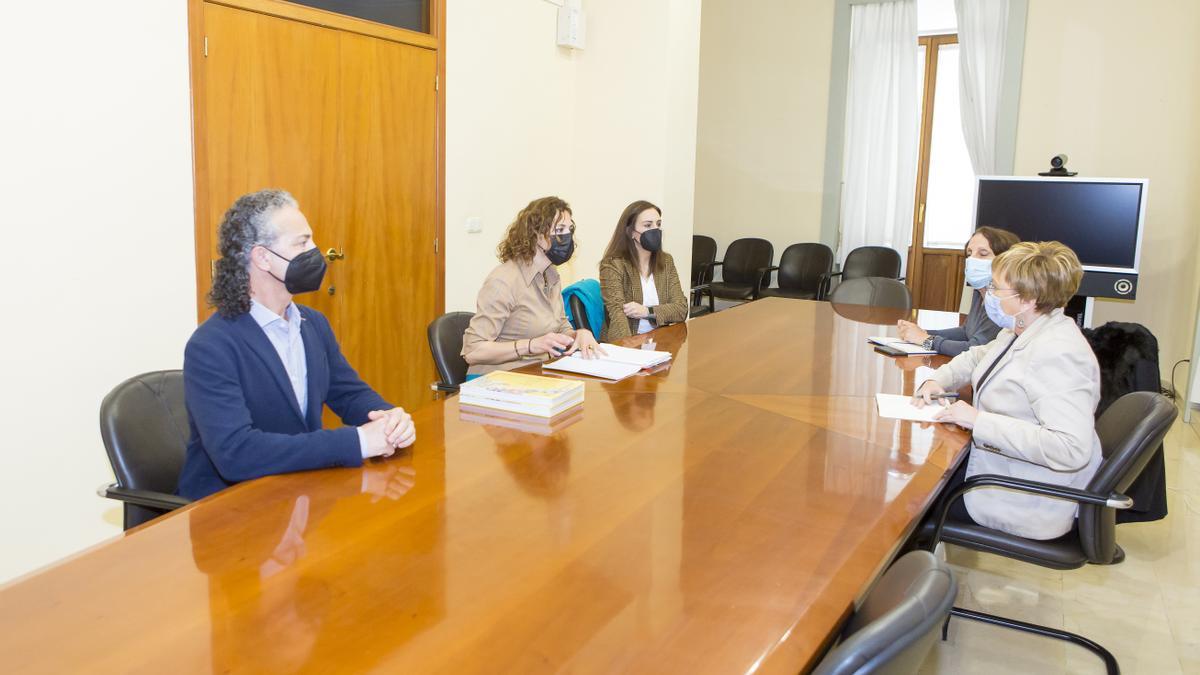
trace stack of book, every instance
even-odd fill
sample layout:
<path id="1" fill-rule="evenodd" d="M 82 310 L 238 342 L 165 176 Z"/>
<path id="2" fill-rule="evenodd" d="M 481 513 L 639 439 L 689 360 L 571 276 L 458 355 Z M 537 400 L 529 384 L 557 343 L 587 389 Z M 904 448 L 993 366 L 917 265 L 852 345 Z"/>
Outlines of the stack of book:
<path id="1" fill-rule="evenodd" d="M 459 405 L 459 420 L 496 427 L 501 427 L 546 436 L 553 435 L 583 419 L 583 406 L 577 406 L 551 417 L 539 417 L 468 405 Z"/>
<path id="2" fill-rule="evenodd" d="M 552 417 L 583 402 L 584 396 L 584 382 L 536 376 L 505 371 L 494 371 L 481 377 L 466 382 L 459 387 L 459 404 L 542 417 Z"/>
<path id="3" fill-rule="evenodd" d="M 601 346 L 606 355 L 591 359 L 585 359 L 577 352 L 570 356 L 543 365 L 544 369 L 556 370 L 592 376 L 615 381 L 631 376 L 643 369 L 656 367 L 672 359 L 671 352 L 628 348 L 606 343 Z"/>

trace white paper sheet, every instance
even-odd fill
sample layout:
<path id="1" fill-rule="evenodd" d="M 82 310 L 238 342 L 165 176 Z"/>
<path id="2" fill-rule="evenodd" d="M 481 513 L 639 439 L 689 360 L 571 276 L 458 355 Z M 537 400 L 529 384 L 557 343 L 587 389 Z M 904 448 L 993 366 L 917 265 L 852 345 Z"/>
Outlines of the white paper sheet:
<path id="1" fill-rule="evenodd" d="M 879 415 L 886 418 L 924 422 L 935 422 L 934 417 L 942 410 L 943 406 L 936 402 L 923 408 L 917 408 L 911 402 L 911 396 L 877 393 L 876 398 Z"/>

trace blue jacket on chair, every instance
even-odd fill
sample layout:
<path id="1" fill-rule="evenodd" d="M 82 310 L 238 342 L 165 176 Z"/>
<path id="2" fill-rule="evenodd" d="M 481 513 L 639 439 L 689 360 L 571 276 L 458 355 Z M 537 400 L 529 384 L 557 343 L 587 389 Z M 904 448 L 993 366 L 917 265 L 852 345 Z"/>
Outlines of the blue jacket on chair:
<path id="1" fill-rule="evenodd" d="M 183 373 L 190 432 L 187 451 L 177 490 L 181 496 L 196 500 L 242 481 L 273 474 L 331 467 L 362 465 L 362 455 L 356 427 L 368 422 L 368 412 L 393 408 L 361 380 L 343 356 L 327 319 L 314 309 L 297 305 L 302 317 L 301 332 L 307 364 L 308 409 L 302 412 L 282 361 L 264 332 L 249 313 L 231 319 L 215 314 L 196 329 L 186 346 Z M 322 405 L 328 405 L 348 426 L 336 429 L 322 429 Z"/>
<path id="2" fill-rule="evenodd" d="M 569 322 L 577 328 L 585 328 L 589 325 L 598 327 L 595 336 L 598 341 L 600 337 L 600 327 L 603 327 L 605 318 L 605 309 L 599 280 L 589 278 L 578 281 L 562 290 L 565 314 Z M 587 323 L 582 322 L 582 317 L 574 317 L 569 300 L 574 294 L 581 299 L 586 314 Z"/>

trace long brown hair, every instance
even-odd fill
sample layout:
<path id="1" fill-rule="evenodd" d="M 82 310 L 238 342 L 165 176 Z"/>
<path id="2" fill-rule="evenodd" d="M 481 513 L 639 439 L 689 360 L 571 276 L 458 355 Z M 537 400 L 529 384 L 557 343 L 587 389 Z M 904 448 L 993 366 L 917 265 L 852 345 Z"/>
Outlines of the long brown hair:
<path id="1" fill-rule="evenodd" d="M 630 235 L 640 214 L 649 209 L 655 210 L 661 218 L 662 210 L 654 204 L 644 200 L 639 200 L 632 203 L 624 209 L 618 221 L 613 235 L 601 259 L 625 259 L 640 275 L 640 267 L 637 246 L 634 240 Z M 658 272 L 661 267 L 661 251 L 657 251 L 650 254 L 650 269 L 654 272 Z"/>
<path id="2" fill-rule="evenodd" d="M 497 254 L 501 262 L 512 260 L 527 263 L 535 257 L 538 249 L 537 242 L 540 235 L 549 236 L 557 220 L 562 212 L 573 213 L 567 202 L 555 196 L 550 196 L 533 200 L 518 213 L 514 221 L 508 226 L 504 238 L 497 247 Z"/>
<path id="3" fill-rule="evenodd" d="M 994 256 L 998 256 L 1020 241 L 1020 238 L 1015 234 L 1007 230 L 991 226 L 984 225 L 976 229 L 972 236 L 976 234 L 982 235 L 988 242 Z M 964 252 L 966 249 L 966 245 L 964 245 Z"/>

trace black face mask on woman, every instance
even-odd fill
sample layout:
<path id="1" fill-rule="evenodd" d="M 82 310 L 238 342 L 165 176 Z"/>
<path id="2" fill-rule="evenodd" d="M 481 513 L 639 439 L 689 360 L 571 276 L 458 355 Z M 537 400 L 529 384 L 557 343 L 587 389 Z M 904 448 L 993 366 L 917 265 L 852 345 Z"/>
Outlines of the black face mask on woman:
<path id="1" fill-rule="evenodd" d="M 280 279 L 272 273 L 273 277 L 285 284 L 287 291 L 293 295 L 315 291 L 320 288 L 326 269 L 325 258 L 316 247 L 303 252 L 291 259 L 285 257 L 268 248 L 265 249 L 288 263 L 284 279 Z"/>
<path id="2" fill-rule="evenodd" d="M 555 265 L 561 265 L 567 262 L 572 256 L 574 249 L 573 234 L 562 234 L 549 236 L 550 246 L 546 251 L 547 258 Z"/>
<path id="3" fill-rule="evenodd" d="M 641 233 L 640 238 L 640 244 L 643 249 L 651 253 L 660 251 L 662 247 L 662 233 L 661 229 L 649 229 Z"/>

